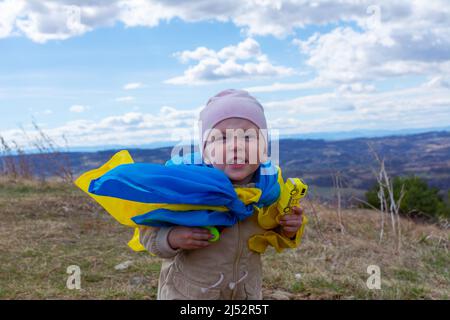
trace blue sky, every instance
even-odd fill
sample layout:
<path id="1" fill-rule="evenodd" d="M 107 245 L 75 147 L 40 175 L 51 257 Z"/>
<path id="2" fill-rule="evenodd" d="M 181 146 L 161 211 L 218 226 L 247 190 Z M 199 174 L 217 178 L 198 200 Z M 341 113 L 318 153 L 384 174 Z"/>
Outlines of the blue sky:
<path id="1" fill-rule="evenodd" d="M 245 89 L 259 99 L 265 108 L 270 128 L 284 134 L 304 134 L 358 130 L 392 130 L 446 127 L 450 124 L 450 7 L 446 1 L 432 0 L 425 6 L 419 1 L 380 2 L 328 1 L 307 2 L 273 1 L 224 1 L 221 8 L 214 7 L 209 0 L 187 2 L 138 0 L 88 1 L 66 0 L 62 1 L 0 0 L 0 135 L 28 147 L 21 126 L 31 138 L 35 133 L 31 125 L 33 118 L 56 142 L 65 134 L 71 146 L 138 145 L 182 137 L 193 131 L 198 112 L 209 97 L 224 89 L 235 88 Z"/>

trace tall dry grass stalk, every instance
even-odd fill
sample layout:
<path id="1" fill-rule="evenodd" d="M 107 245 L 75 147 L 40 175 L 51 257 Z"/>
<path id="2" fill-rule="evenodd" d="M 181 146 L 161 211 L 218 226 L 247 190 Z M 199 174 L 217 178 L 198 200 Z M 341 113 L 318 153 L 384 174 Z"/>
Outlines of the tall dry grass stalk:
<path id="1" fill-rule="evenodd" d="M 73 173 L 71 169 L 69 158 L 66 154 L 60 151 L 60 146 L 38 126 L 36 122 L 32 120 L 32 123 L 38 135 L 35 139 L 31 141 L 32 144 L 39 152 L 44 158 L 46 163 L 53 163 L 52 170 L 53 175 L 61 178 L 65 182 L 69 182 L 69 183 L 73 181 Z M 63 134 L 63 139 L 65 142 L 67 148 L 68 143 L 66 138 Z"/>
<path id="2" fill-rule="evenodd" d="M 62 181 L 71 183 L 73 180 L 73 173 L 67 153 L 61 152 L 61 147 L 37 125 L 33 119 L 32 123 L 37 135 L 34 137 L 30 137 L 25 130 L 21 128 L 26 142 L 30 147 L 34 147 L 38 152 L 34 154 L 26 153 L 25 148 L 15 140 L 7 141 L 4 137 L 0 135 L 0 175 L 10 180 L 15 180 L 19 179 L 28 180 L 38 179 L 44 183 L 49 176 L 60 178 Z M 68 143 L 67 138 L 63 136 L 66 150 L 68 150 Z M 36 168 L 34 163 L 43 163 L 43 168 Z M 33 164 L 32 158 L 36 160 Z M 49 173 L 44 171 L 50 169 Z"/>
<path id="3" fill-rule="evenodd" d="M 340 232 L 344 234 L 345 230 L 342 217 L 342 196 L 341 192 L 342 188 L 342 181 L 340 172 L 337 172 L 333 175 L 332 176 L 333 182 L 336 200 L 336 212 L 338 221 L 339 229 L 340 227 Z"/>
<path id="4" fill-rule="evenodd" d="M 401 188 L 400 194 L 397 200 L 395 198 L 393 184 L 387 172 L 385 165 L 385 159 L 379 157 L 378 153 L 374 149 L 372 145 L 368 142 L 368 146 L 379 166 L 379 170 L 373 170 L 375 176 L 377 181 L 378 189 L 377 195 L 380 203 L 380 208 L 377 208 L 370 204 L 366 201 L 358 198 L 354 198 L 358 201 L 380 212 L 380 224 L 379 243 L 381 243 L 383 239 L 386 216 L 390 217 L 392 231 L 395 241 L 395 247 L 398 252 L 401 248 L 401 238 L 400 209 L 401 203 L 405 195 L 404 184 Z"/>
<path id="5" fill-rule="evenodd" d="M 0 161 L 1 167 L 1 174 L 10 178 L 15 179 L 17 178 L 18 174 L 15 162 L 13 156 L 13 152 L 7 141 L 1 136 L 0 136 L 1 158 L 0 157 L 1 163 Z"/>

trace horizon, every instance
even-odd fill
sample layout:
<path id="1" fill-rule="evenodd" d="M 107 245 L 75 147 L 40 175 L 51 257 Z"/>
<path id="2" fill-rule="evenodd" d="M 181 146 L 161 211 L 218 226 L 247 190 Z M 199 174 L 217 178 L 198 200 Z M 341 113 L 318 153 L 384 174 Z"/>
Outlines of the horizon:
<path id="1" fill-rule="evenodd" d="M 450 133 L 450 127 L 443 127 L 445 128 L 429 129 L 409 129 L 394 131 L 383 131 L 379 132 L 375 135 L 370 130 L 364 131 L 328 132 L 299 136 L 295 135 L 280 136 L 279 141 L 287 140 L 312 141 L 338 142 L 342 141 L 362 139 L 374 139 L 381 138 L 381 139 L 429 134 L 438 133 Z M 127 149 L 131 150 L 135 149 L 146 150 L 151 150 L 163 148 L 170 148 L 190 145 L 196 148 L 198 143 L 196 140 L 191 140 L 191 144 L 184 144 L 179 141 L 161 141 L 148 144 L 126 145 L 120 145 L 116 144 L 93 146 L 81 146 L 73 147 L 67 146 L 55 148 L 55 151 L 66 153 L 71 153 L 84 152 L 82 153 L 99 152 L 123 149 Z M 22 150 L 27 154 L 38 154 L 43 152 L 35 148 L 27 148 Z M 10 154 L 14 156 L 18 154 L 17 150 L 11 150 Z"/>

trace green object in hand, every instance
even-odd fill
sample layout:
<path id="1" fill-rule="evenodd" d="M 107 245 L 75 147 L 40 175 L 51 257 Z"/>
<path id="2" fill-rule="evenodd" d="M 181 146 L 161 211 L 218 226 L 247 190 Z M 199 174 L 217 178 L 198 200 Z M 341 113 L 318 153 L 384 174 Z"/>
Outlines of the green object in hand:
<path id="1" fill-rule="evenodd" d="M 220 234 L 217 228 L 216 227 L 208 226 L 203 227 L 207 229 L 210 231 L 210 232 L 214 237 L 208 240 L 210 242 L 214 242 L 218 240 L 219 240 L 220 236 Z"/>

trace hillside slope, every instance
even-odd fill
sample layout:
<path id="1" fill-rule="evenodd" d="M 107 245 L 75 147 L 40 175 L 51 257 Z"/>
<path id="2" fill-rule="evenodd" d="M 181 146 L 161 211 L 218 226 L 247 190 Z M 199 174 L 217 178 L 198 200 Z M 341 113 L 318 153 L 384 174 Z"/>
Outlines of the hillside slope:
<path id="1" fill-rule="evenodd" d="M 101 208 L 73 186 L 56 183 L 39 184 L 35 182 L 14 183 L 2 181 L 0 185 L 0 271 L 0 299 L 7 299 L 155 299 L 160 260 L 145 253 L 134 253 L 126 245 L 133 231 L 118 224 Z M 378 245 L 379 217 L 377 212 L 369 210 L 347 210 L 343 212 L 344 234 L 339 230 L 335 213 L 330 209 L 311 203 L 305 203 L 305 208 L 310 220 L 301 248 L 277 254 L 271 249 L 264 256 L 264 298 L 270 299 L 449 299 L 450 277 L 449 232 L 435 225 L 419 225 L 407 220 L 402 219 L 402 249 L 397 253 L 388 227 L 383 241 Z M 79 265 L 82 273 L 81 290 L 70 290 L 66 288 L 67 275 L 66 270 L 69 265 Z M 378 265 L 381 270 L 381 290 L 370 290 L 366 287 L 367 265 Z M 123 270 L 115 270 L 115 266 L 126 261 L 132 261 L 130 266 Z"/>

